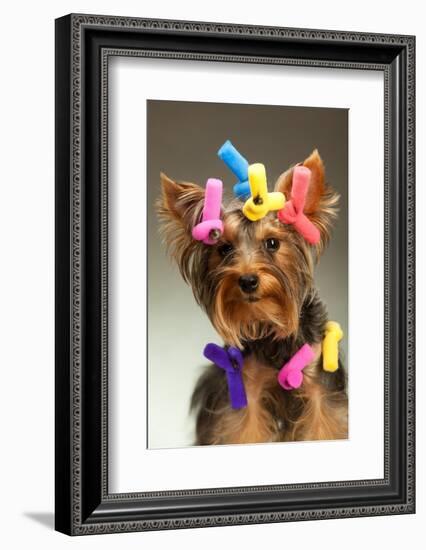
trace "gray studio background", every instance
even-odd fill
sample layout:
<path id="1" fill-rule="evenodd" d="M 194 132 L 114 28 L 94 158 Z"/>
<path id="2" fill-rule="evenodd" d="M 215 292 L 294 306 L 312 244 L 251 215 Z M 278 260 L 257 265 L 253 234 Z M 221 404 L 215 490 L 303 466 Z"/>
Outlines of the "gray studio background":
<path id="1" fill-rule="evenodd" d="M 337 320 L 348 335 L 348 210 L 347 199 L 348 147 L 348 111 L 342 109 L 269 106 L 163 101 L 149 100 L 147 106 L 148 215 L 148 448 L 182 447 L 193 444 L 194 420 L 189 414 L 189 402 L 194 385 L 206 362 L 201 353 L 207 342 L 222 343 L 205 315 L 197 305 L 190 289 L 182 280 L 177 268 L 166 256 L 165 248 L 159 238 L 158 223 L 153 206 L 155 200 L 160 194 L 160 170 L 173 179 L 191 181 L 204 186 L 208 177 L 216 177 L 223 180 L 225 189 L 230 198 L 235 178 L 215 153 L 226 139 L 230 139 L 250 163 L 259 162 L 265 163 L 270 190 L 278 176 L 292 164 L 302 161 L 317 147 L 326 167 L 326 179 L 341 195 L 339 216 L 331 243 L 317 267 L 315 280 L 321 296 L 327 305 L 330 319 Z M 347 365 L 347 337 L 340 344 Z"/>

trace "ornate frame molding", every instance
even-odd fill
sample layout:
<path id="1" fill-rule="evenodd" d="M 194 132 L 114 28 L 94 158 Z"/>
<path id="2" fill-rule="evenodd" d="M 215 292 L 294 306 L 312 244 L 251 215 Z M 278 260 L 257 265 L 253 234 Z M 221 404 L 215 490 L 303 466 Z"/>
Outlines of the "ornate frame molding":
<path id="1" fill-rule="evenodd" d="M 56 448 L 56 529 L 72 535 L 239 524 L 414 513 L 414 310 L 415 94 L 415 39 L 411 36 L 386 35 L 195 22 L 143 19 L 87 15 L 70 15 L 56 21 L 57 151 L 56 183 L 57 203 L 57 275 Z M 107 203 L 108 199 L 107 142 L 108 106 L 108 59 L 112 56 L 130 56 L 249 63 L 264 63 L 383 71 L 385 80 L 385 399 L 385 475 L 383 480 L 374 480 L 202 490 L 120 494 L 108 494 L 107 451 L 108 356 L 107 352 L 108 280 Z M 192 503 L 199 497 L 238 497 L 242 504 L 253 493 L 261 498 L 266 494 L 275 495 L 275 510 L 259 504 L 247 512 L 205 513 L 172 514 L 173 500 L 185 497 Z M 299 495 L 323 491 L 330 495 L 349 490 L 356 491 L 383 489 L 375 502 L 346 506 L 339 501 L 326 506 L 306 497 L 305 510 L 277 505 L 276 494 Z M 94 264 L 97 270 L 96 292 L 97 324 L 96 348 L 90 357 L 100 359 L 96 374 L 99 386 L 89 387 L 85 373 L 89 363 L 87 350 L 93 344 L 87 333 L 88 279 Z M 253 50 L 255 39 L 266 49 L 274 47 L 285 51 L 287 45 L 299 45 L 300 51 L 293 55 L 256 55 L 253 51 L 240 53 L 203 51 L 203 39 L 215 38 L 215 48 L 225 36 L 234 40 L 236 49 Z M 101 394 L 94 412 L 97 447 L 89 445 L 84 427 L 89 420 L 88 398 L 96 389 Z M 92 195 L 98 199 L 99 209 L 87 214 L 88 173 L 96 175 L 100 188 Z M 168 513 L 154 515 L 140 503 L 152 499 L 167 499 L 171 507 Z M 98 167 L 88 161 L 89 135 L 99 134 Z M 160 49 L 148 42 L 157 37 L 166 37 L 169 42 Z M 100 119 L 89 120 L 95 104 L 99 107 Z M 99 239 L 99 251 L 91 240 L 88 232 L 95 232 Z M 398 425 L 394 410 L 398 408 L 406 413 Z M 404 456 L 395 455 L 397 442 L 404 447 Z M 184 40 L 180 48 L 170 49 L 170 43 Z M 399 304 L 398 322 L 394 323 L 392 313 Z M 95 78 L 99 84 L 100 99 L 93 89 Z M 101 31 L 112 31 L 109 35 L 100 39 Z M 399 336 L 399 342 L 393 342 L 390 334 Z M 138 35 L 143 43 L 134 48 Z M 403 361 L 398 370 L 392 362 Z M 317 48 L 320 57 L 311 56 Z M 97 256 L 93 265 L 91 252 Z"/>

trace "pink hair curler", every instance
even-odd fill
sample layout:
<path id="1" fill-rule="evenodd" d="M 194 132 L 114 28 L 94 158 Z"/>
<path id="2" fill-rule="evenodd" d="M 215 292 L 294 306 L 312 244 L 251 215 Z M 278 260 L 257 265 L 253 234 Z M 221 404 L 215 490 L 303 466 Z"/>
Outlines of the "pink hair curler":
<path id="1" fill-rule="evenodd" d="M 303 368 L 307 366 L 314 358 L 314 352 L 309 344 L 304 344 L 279 371 L 278 378 L 279 384 L 286 390 L 291 390 L 299 388 L 303 381 Z"/>
<path id="2" fill-rule="evenodd" d="M 208 245 L 215 245 L 223 232 L 223 223 L 220 218 L 223 186 L 222 181 L 218 179 L 208 178 L 206 185 L 204 203 L 201 222 L 194 226 L 192 230 L 192 235 L 194 239 Z"/>
<path id="3" fill-rule="evenodd" d="M 278 212 L 278 217 L 281 222 L 293 225 L 296 230 L 311 244 L 317 244 L 320 240 L 320 233 L 317 227 L 308 219 L 304 213 L 304 208 L 311 175 L 311 171 L 306 166 L 297 166 L 294 168 L 291 193 L 291 199 L 285 205 L 283 209 Z"/>

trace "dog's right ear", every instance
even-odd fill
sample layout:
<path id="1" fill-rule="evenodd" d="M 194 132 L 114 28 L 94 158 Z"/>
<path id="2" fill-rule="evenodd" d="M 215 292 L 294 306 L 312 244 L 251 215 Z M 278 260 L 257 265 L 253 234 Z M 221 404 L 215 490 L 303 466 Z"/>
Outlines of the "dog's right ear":
<path id="1" fill-rule="evenodd" d="M 193 183 L 181 182 L 176 182 L 163 173 L 160 173 L 162 196 L 159 202 L 159 206 L 163 212 L 174 218 L 177 223 L 182 225 L 191 230 L 193 225 L 199 222 L 199 218 L 201 214 L 204 198 L 204 190 L 199 186 Z"/>
<path id="2" fill-rule="evenodd" d="M 189 280 L 190 256 L 200 246 L 199 242 L 194 240 L 192 236 L 192 229 L 201 219 L 204 202 L 205 190 L 193 183 L 177 182 L 171 179 L 162 172 L 160 175 L 162 195 L 156 202 L 156 209 L 161 225 L 161 230 L 164 240 L 171 255 L 176 260 L 185 280 Z"/>

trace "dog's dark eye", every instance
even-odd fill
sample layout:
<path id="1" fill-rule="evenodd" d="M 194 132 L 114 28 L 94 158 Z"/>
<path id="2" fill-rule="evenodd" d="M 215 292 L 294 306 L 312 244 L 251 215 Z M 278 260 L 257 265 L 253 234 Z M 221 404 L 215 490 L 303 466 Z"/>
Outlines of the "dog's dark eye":
<path id="1" fill-rule="evenodd" d="M 278 239 L 274 238 L 267 238 L 264 243 L 266 250 L 271 251 L 269 252 L 274 252 L 278 250 L 280 246 L 280 243 Z"/>
<path id="2" fill-rule="evenodd" d="M 228 243 L 224 243 L 218 247 L 218 251 L 221 256 L 224 257 L 231 253 L 233 251 L 233 247 L 232 244 Z"/>

